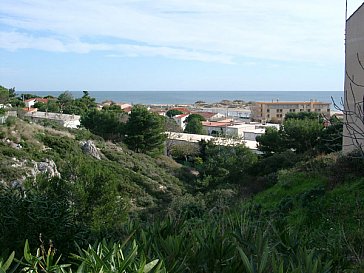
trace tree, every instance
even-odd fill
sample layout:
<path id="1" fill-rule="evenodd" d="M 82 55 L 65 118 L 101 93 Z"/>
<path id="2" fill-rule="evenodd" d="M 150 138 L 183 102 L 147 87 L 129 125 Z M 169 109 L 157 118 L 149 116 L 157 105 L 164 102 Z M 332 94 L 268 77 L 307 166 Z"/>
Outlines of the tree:
<path id="1" fill-rule="evenodd" d="M 69 109 L 72 104 L 74 100 L 74 98 L 70 91 L 66 91 L 62 93 L 58 96 L 58 103 L 60 104 L 61 110 L 61 111 L 66 113 L 69 114 L 73 114 Z"/>
<path id="2" fill-rule="evenodd" d="M 311 120 L 320 120 L 320 117 L 318 113 L 316 112 L 290 112 L 285 115 L 285 120 L 293 119 L 298 120 L 310 119 Z"/>
<path id="3" fill-rule="evenodd" d="M 0 103 L 3 104 L 8 103 L 9 99 L 9 90 L 6 88 L 2 86 L 0 86 Z"/>
<path id="4" fill-rule="evenodd" d="M 196 134 L 203 134 L 204 132 L 202 124 L 199 118 L 192 118 L 187 124 L 184 131 L 185 133 Z"/>
<path id="5" fill-rule="evenodd" d="M 164 144 L 166 137 L 164 133 L 163 118 L 157 114 L 149 112 L 144 106 L 138 105 L 133 107 L 130 115 L 125 127 L 125 142 L 129 148 L 137 152 L 155 154 L 160 154 L 163 152 Z"/>
<path id="6" fill-rule="evenodd" d="M 224 183 L 237 183 L 244 182 L 244 180 L 248 178 L 248 170 L 257 162 L 257 156 L 253 152 L 243 145 L 229 146 L 220 146 L 216 145 L 212 142 L 201 142 L 201 155 L 203 162 L 199 168 L 202 178 L 208 180 L 208 184 L 213 185 Z"/>
<path id="7" fill-rule="evenodd" d="M 298 153 L 303 153 L 307 151 L 314 151 L 318 143 L 321 133 L 323 129 L 323 125 L 316 120 L 305 119 L 301 120 L 297 120 L 289 119 L 284 122 L 282 128 L 284 135 L 285 144 L 288 148 L 292 148 Z"/>
<path id="8" fill-rule="evenodd" d="M 282 134 L 282 131 L 274 127 L 267 127 L 265 134 L 261 135 L 262 136 L 257 136 L 256 140 L 258 143 L 258 149 L 266 155 L 268 156 L 278 152 L 282 152 L 287 149 L 286 148 Z"/>
<path id="9" fill-rule="evenodd" d="M 167 116 L 171 118 L 172 117 L 178 115 L 183 114 L 183 112 L 179 110 L 175 109 L 170 109 L 172 110 L 168 110 L 166 113 Z"/>
<path id="10" fill-rule="evenodd" d="M 186 121 L 187 123 L 194 119 L 198 119 L 200 121 L 205 121 L 206 119 L 202 116 L 198 114 L 190 114 L 186 119 Z"/>
<path id="11" fill-rule="evenodd" d="M 339 120 L 336 116 L 335 116 L 330 119 L 330 121 L 329 126 L 323 128 L 318 144 L 318 150 L 321 152 L 325 153 L 329 153 L 342 150 L 343 132 L 343 122 Z"/>
<path id="12" fill-rule="evenodd" d="M 188 161 L 188 157 L 193 157 L 198 155 L 199 153 L 199 146 L 194 143 L 185 143 L 183 144 L 181 143 L 171 144 L 171 153 L 172 157 L 176 159 L 180 159 L 183 158 L 186 162 Z"/>
<path id="13" fill-rule="evenodd" d="M 282 152 L 287 149 L 291 149 L 299 154 L 307 152 L 314 153 L 323 152 L 327 153 L 340 150 L 341 149 L 342 135 L 341 136 L 342 128 L 342 123 L 336 119 L 332 119 L 330 124 L 326 127 L 324 127 L 322 120 L 317 114 L 312 115 L 308 114 L 296 115 L 290 115 L 283 123 L 280 129 L 278 130 L 274 128 L 267 128 L 266 133 L 261 136 L 257 137 L 258 149 L 268 156 L 273 154 Z"/>
<path id="14" fill-rule="evenodd" d="M 85 115 L 81 116 L 81 125 L 88 129 L 93 133 L 102 137 L 106 140 L 121 141 L 123 129 L 125 125 L 127 115 L 121 111 L 103 110 L 100 111 L 96 109 L 88 111 Z"/>

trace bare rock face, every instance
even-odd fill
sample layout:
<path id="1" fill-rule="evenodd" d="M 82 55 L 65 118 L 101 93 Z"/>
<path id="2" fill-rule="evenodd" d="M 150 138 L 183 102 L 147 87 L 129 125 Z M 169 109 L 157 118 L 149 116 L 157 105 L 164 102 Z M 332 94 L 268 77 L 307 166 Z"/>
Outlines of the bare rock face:
<path id="1" fill-rule="evenodd" d="M 84 153 L 88 155 L 90 155 L 95 158 L 99 160 L 101 159 L 101 155 L 98 149 L 94 143 L 90 140 L 82 142 L 81 143 L 81 148 Z"/>
<path id="2" fill-rule="evenodd" d="M 58 172 L 57 167 L 54 161 L 52 160 L 47 159 L 44 161 L 40 162 L 36 162 L 34 168 L 35 166 L 34 171 L 35 175 L 39 173 L 42 173 L 47 174 L 48 178 L 57 177 L 61 177 L 60 173 Z"/>

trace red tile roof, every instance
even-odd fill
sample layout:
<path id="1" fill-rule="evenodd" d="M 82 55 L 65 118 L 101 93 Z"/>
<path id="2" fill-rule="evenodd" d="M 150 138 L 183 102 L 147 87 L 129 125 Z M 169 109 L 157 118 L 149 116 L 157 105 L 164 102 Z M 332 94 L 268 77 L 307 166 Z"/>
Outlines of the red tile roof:
<path id="1" fill-rule="evenodd" d="M 36 98 L 35 100 L 38 102 L 44 103 L 48 103 L 48 99 L 44 98 Z"/>
<path id="2" fill-rule="evenodd" d="M 167 110 L 177 110 L 183 112 L 185 114 L 190 113 L 190 110 L 186 108 L 182 107 L 175 107 L 177 108 L 172 108 Z"/>
<path id="3" fill-rule="evenodd" d="M 210 112 L 192 112 L 192 114 L 196 114 L 200 115 L 206 119 L 207 120 L 211 118 L 217 114 L 218 113 Z"/>

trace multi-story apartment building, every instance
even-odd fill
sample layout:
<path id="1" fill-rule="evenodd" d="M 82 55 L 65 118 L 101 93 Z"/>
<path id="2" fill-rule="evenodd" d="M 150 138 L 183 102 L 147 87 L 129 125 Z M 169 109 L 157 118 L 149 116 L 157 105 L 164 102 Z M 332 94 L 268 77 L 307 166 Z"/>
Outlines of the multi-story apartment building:
<path id="1" fill-rule="evenodd" d="M 345 80 L 344 117 L 343 148 L 343 152 L 347 153 L 356 149 L 358 149 L 364 152 L 364 65 L 364 3 L 352 14 L 346 22 L 345 64 L 346 73 Z"/>
<path id="2" fill-rule="evenodd" d="M 252 106 L 251 111 L 251 119 L 254 121 L 266 122 L 270 121 L 277 122 L 282 122 L 284 118 L 287 113 L 296 112 L 316 112 L 322 114 L 326 116 L 330 116 L 330 103 L 322 102 L 318 102 L 312 100 L 308 102 L 282 102 L 278 101 L 270 102 L 257 102 Z"/>

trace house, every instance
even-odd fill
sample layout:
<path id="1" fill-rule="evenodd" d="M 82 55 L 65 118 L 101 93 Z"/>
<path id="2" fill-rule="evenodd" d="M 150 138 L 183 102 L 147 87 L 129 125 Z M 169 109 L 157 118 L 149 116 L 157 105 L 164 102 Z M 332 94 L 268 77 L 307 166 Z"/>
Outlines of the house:
<path id="1" fill-rule="evenodd" d="M 28 108 L 32 108 L 32 106 L 34 106 L 36 102 L 46 103 L 44 104 L 48 103 L 48 99 L 44 98 L 31 98 L 24 101 L 26 107 Z"/>
<path id="2" fill-rule="evenodd" d="M 208 135 L 220 136 L 221 135 L 226 135 L 227 127 L 234 124 L 233 121 L 221 121 L 217 122 L 207 121 L 203 121 L 202 124 L 203 128 L 206 130 Z"/>
<path id="3" fill-rule="evenodd" d="M 343 152 L 347 153 L 357 149 L 364 151 L 364 70 L 363 66 L 364 60 L 364 3 L 346 20 L 345 58 L 345 69 L 346 71 L 344 87 L 344 109 L 343 113 L 344 119 L 343 144 Z"/>
<path id="4" fill-rule="evenodd" d="M 186 120 L 189 115 L 190 114 L 179 114 L 181 115 L 176 115 L 172 117 L 175 121 L 179 127 L 180 127 L 184 130 L 186 126 Z"/>
<path id="5" fill-rule="evenodd" d="M 282 102 L 278 101 L 266 102 L 257 102 L 251 106 L 251 119 L 254 121 L 265 122 L 269 121 L 282 122 L 284 118 L 287 113 L 304 112 L 315 112 L 323 115 L 329 118 L 330 114 L 330 107 L 331 103 L 323 102 L 319 102 L 311 100 L 308 102 Z"/>
<path id="6" fill-rule="evenodd" d="M 207 121 L 218 121 L 220 119 L 226 118 L 224 117 L 226 116 L 220 113 L 200 111 L 194 111 L 190 113 L 193 114 L 197 114 L 201 116 Z"/>
<path id="7" fill-rule="evenodd" d="M 267 127 L 275 127 L 279 130 L 279 126 L 278 124 L 274 124 L 268 123 L 269 124 L 264 124 L 253 122 L 249 123 L 237 124 L 227 126 L 226 131 L 226 135 L 229 136 L 237 138 L 241 138 L 245 140 L 248 140 L 255 141 L 257 136 L 262 136 L 265 132 Z"/>

